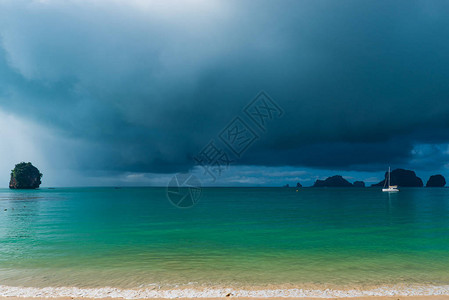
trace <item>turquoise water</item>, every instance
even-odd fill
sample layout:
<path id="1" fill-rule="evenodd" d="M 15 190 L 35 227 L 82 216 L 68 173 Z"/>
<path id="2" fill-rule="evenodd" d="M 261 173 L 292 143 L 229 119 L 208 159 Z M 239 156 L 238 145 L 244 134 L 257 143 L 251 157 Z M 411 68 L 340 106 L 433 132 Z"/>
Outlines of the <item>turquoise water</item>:
<path id="1" fill-rule="evenodd" d="M 377 286 L 399 283 L 433 284 L 438 285 L 449 284 L 449 189 L 403 189 L 397 194 L 383 193 L 377 189 L 314 189 L 254 188 L 206 188 L 199 203 L 191 209 L 178 209 L 167 201 L 165 188 L 65 188 L 52 190 L 14 191 L 0 188 L 0 285 L 45 287 L 54 286 L 100 287 L 105 286 L 132 288 L 159 285 L 170 287 L 175 285 L 206 286 L 269 286 L 337 285 Z"/>

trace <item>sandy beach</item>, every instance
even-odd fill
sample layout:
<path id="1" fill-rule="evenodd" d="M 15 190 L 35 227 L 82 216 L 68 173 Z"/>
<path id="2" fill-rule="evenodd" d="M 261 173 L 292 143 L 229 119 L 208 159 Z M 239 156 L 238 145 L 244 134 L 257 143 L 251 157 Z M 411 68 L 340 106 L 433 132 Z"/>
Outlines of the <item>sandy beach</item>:
<path id="1" fill-rule="evenodd" d="M 449 299 L 449 295 L 448 286 L 395 286 L 360 289 L 355 288 L 345 289 L 303 289 L 299 288 L 287 289 L 257 289 L 249 288 L 245 289 L 225 288 L 185 288 L 163 289 L 152 288 L 128 289 L 122 289 L 109 287 L 99 288 L 53 287 L 42 288 L 24 287 L 9 287 L 0 285 L 0 300 L 5 299 L 124 299 L 212 299 L 227 298 L 250 299 L 396 299 Z"/>
<path id="2" fill-rule="evenodd" d="M 338 298 L 287 298 L 293 300 L 297 299 L 303 300 L 332 299 L 347 300 L 384 300 L 449 300 L 449 295 L 439 295 L 437 296 L 388 296 L 378 297 L 374 296 L 362 297 Z M 41 297 L 0 297 L 0 300 L 47 300 L 50 298 Z M 91 300 L 112 299 L 110 298 L 94 298 L 72 297 L 61 297 L 59 298 L 51 298 L 57 300 L 75 300 L 79 299 L 86 300 Z M 280 300 L 286 298 L 255 298 L 237 297 L 234 299 L 244 300 L 248 299 L 249 300 L 261 299 Z M 219 298 L 202 298 L 206 300 L 218 299 Z M 179 299 L 194 299 L 192 298 L 176 298 Z M 157 300 L 162 298 L 153 298 Z"/>

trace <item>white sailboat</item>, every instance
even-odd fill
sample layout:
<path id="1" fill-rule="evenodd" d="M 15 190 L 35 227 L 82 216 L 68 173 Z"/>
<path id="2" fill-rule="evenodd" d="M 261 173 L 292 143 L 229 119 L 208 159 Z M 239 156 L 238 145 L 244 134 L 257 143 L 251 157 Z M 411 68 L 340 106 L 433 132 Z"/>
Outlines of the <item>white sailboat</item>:
<path id="1" fill-rule="evenodd" d="M 387 180 L 385 181 L 384 186 L 382 190 L 384 192 L 398 192 L 399 190 L 397 186 L 398 185 L 392 186 L 391 183 L 391 169 L 389 166 L 388 175 L 388 188 L 386 188 Z"/>

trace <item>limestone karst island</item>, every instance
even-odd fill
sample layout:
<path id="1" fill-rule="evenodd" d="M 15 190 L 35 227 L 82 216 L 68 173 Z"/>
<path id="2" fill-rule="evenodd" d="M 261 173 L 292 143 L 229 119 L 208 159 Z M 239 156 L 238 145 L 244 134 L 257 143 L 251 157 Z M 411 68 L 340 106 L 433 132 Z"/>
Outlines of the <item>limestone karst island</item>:
<path id="1" fill-rule="evenodd" d="M 33 166 L 31 162 L 26 163 L 22 162 L 15 165 L 15 168 L 11 172 L 11 177 L 9 185 L 9 189 L 35 189 L 39 188 L 43 174 L 34 166 Z"/>

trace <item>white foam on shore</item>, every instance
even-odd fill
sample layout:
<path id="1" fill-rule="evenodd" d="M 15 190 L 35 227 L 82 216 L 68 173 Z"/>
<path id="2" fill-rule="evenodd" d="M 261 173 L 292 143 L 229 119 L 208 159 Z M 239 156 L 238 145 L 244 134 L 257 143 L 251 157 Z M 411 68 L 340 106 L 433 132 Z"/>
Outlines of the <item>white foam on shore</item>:
<path id="1" fill-rule="evenodd" d="M 400 286 L 382 287 L 366 290 L 351 289 L 347 290 L 327 289 L 322 290 L 294 288 L 290 289 L 263 289 L 257 290 L 226 288 L 213 288 L 195 289 L 191 288 L 175 289 L 122 289 L 109 287 L 99 288 L 56 287 L 37 288 L 31 287 L 20 287 L 0 286 L 0 296 L 17 297 L 45 297 L 49 298 L 64 297 L 103 298 L 140 299 L 163 298 L 171 299 L 176 298 L 223 298 L 230 294 L 231 297 L 266 298 L 272 297 L 299 298 L 309 297 L 324 298 L 356 297 L 373 296 L 420 296 L 443 295 L 449 295 L 449 285 L 441 286 L 429 286 L 425 285 L 417 286 Z"/>

